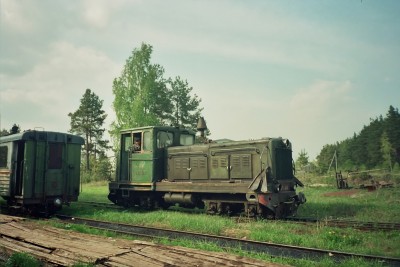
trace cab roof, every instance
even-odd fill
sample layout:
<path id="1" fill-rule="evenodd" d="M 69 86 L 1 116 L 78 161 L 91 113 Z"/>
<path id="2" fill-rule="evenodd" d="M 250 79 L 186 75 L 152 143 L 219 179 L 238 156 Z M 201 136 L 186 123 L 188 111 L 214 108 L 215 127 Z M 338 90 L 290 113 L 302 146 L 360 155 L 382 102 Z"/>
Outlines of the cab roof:
<path id="1" fill-rule="evenodd" d="M 121 130 L 120 134 L 124 134 L 132 132 L 138 132 L 146 130 L 154 130 L 165 131 L 180 132 L 192 134 L 195 134 L 195 132 L 189 129 L 171 126 L 146 126 L 142 127 L 132 128 Z"/>

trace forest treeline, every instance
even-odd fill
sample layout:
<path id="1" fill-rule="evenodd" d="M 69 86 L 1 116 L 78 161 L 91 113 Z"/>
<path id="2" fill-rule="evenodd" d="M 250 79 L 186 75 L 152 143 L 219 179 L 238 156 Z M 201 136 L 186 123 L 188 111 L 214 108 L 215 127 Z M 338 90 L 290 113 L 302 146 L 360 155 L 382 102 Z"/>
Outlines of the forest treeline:
<path id="1" fill-rule="evenodd" d="M 319 173 L 326 173 L 336 152 L 338 169 L 346 171 L 352 171 L 379 168 L 391 170 L 394 168 L 398 169 L 400 164 L 400 115 L 398 109 L 391 105 L 385 117 L 381 115 L 374 119 L 370 119 L 369 125 L 365 125 L 359 133 L 354 133 L 353 136 L 342 141 L 339 141 L 335 144 L 329 144 L 324 146 L 316 159 Z"/>

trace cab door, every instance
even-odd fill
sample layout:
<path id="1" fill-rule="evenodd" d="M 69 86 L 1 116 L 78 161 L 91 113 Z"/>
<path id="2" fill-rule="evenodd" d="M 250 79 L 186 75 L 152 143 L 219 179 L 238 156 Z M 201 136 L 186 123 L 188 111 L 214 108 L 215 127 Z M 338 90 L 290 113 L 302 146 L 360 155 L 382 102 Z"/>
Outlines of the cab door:
<path id="1" fill-rule="evenodd" d="M 132 132 L 132 139 L 136 144 L 136 148 L 132 150 L 130 160 L 130 180 L 134 183 L 150 183 L 153 181 L 154 161 L 157 160 L 153 157 L 152 140 L 152 131 L 148 130 L 137 132 Z M 140 143 L 136 142 L 140 139 Z"/>
<path id="2" fill-rule="evenodd" d="M 121 137 L 121 149 L 119 163 L 119 167 L 118 165 L 119 171 L 118 170 L 119 176 L 119 181 L 123 182 L 127 182 L 131 180 L 130 175 L 131 166 L 130 165 L 130 160 L 132 151 L 132 137 L 130 133 L 126 133 L 128 134 L 123 134 Z"/>

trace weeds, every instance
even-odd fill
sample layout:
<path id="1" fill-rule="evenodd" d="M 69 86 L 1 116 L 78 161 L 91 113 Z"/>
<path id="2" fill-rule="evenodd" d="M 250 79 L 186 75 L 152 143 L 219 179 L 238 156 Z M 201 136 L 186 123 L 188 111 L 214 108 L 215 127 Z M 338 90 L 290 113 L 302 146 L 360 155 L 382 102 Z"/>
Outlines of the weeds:
<path id="1" fill-rule="evenodd" d="M 121 210 L 94 207 L 80 204 L 77 202 L 62 211 L 71 215 L 85 217 L 94 219 L 149 226 L 227 236 L 260 241 L 351 252 L 362 254 L 369 254 L 393 257 L 400 257 L 400 231 L 384 232 L 364 232 L 348 228 L 341 228 L 329 227 L 322 222 L 310 225 L 302 225 L 286 222 L 261 220 L 248 223 L 237 223 L 233 218 L 218 216 L 212 216 L 190 210 L 181 211 L 177 209 L 146 211 L 137 209 Z M 320 186 L 316 187 L 305 187 L 304 191 L 307 197 L 307 203 L 301 206 L 298 212 L 298 216 L 305 217 L 316 217 L 324 219 L 337 218 L 370 221 L 398 222 L 400 217 L 400 192 L 399 188 L 390 188 L 369 192 L 365 190 L 340 190 L 327 186 Z M 106 202 L 108 191 L 107 184 L 94 186 L 86 184 L 79 200 Z M 160 239 L 160 243 L 172 245 L 177 245 L 213 251 L 222 251 L 219 247 L 214 244 L 184 240 L 177 240 L 171 241 Z M 371 264 L 357 259 L 338 264 L 327 258 L 318 263 L 319 266 L 380 266 L 380 262 Z M 313 261 L 273 258 L 274 262 L 304 266 L 314 265 Z M 85 230 L 84 226 L 71 226 L 70 229 L 110 236 L 116 235 L 113 233 L 98 232 Z M 268 255 L 251 254 L 250 257 L 272 261 Z M 241 255 L 250 255 L 238 249 L 233 253 Z"/>
<path id="2" fill-rule="evenodd" d="M 6 267 L 38 267 L 42 266 L 42 263 L 30 255 L 25 253 L 16 252 L 10 256 L 4 265 Z"/>

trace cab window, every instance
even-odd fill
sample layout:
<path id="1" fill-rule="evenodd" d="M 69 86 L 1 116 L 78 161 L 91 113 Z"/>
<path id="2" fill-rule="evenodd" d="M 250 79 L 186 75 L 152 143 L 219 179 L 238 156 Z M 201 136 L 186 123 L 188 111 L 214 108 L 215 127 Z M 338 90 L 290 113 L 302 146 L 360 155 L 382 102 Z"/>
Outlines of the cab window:
<path id="1" fill-rule="evenodd" d="M 181 134 L 180 137 L 180 145 L 185 145 L 183 146 L 189 145 L 193 145 L 194 143 L 194 137 L 193 135 L 185 134 Z"/>
<path id="2" fill-rule="evenodd" d="M 171 146 L 173 143 L 173 133 L 169 132 L 161 131 L 157 133 L 157 148 L 163 148 Z"/>
<path id="3" fill-rule="evenodd" d="M 124 144 L 123 150 L 126 151 L 130 151 L 132 148 L 132 139 L 130 135 L 124 135 L 123 138 L 123 146 Z"/>
<path id="4" fill-rule="evenodd" d="M 152 143 L 151 132 L 147 131 L 143 133 L 143 150 L 147 150 L 146 151 L 152 150 Z"/>
<path id="5" fill-rule="evenodd" d="M 140 153 L 142 150 L 142 132 L 136 132 L 138 133 L 133 133 L 133 142 L 134 140 L 133 147 L 133 152 Z"/>

